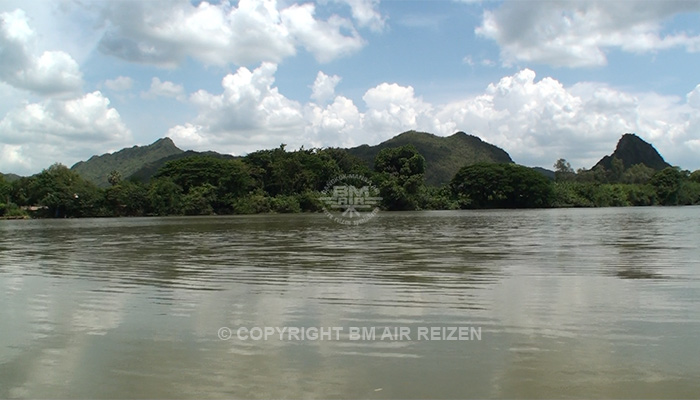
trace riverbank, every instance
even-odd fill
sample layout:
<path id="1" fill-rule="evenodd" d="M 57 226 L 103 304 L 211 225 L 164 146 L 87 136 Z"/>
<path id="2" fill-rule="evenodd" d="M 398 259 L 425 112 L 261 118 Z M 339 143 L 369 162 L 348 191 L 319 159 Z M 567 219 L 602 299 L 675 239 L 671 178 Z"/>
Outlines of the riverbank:
<path id="1" fill-rule="evenodd" d="M 30 219 L 30 217 L 28 216 L 0 216 L 0 220 L 15 220 Z"/>

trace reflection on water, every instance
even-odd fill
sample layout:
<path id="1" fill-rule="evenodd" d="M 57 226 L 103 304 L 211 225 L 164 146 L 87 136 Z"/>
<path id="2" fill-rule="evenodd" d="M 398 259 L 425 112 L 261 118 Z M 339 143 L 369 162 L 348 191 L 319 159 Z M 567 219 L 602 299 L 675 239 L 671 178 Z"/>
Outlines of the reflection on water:
<path id="1" fill-rule="evenodd" d="M 0 221 L 0 322 L 0 398 L 15 397 L 164 398 L 200 397 L 231 398 L 433 398 L 536 397 L 691 398 L 700 394 L 700 221 L 700 209 L 693 207 L 567 210 L 381 213 L 368 223 L 355 227 L 338 225 L 320 215 L 272 215 L 228 217 L 21 221 Z M 346 332 L 352 327 L 409 327 L 412 331 L 425 326 L 481 326 L 481 341 L 350 340 Z M 267 327 L 343 327 L 340 341 L 220 340 L 216 335 L 220 327 Z"/>

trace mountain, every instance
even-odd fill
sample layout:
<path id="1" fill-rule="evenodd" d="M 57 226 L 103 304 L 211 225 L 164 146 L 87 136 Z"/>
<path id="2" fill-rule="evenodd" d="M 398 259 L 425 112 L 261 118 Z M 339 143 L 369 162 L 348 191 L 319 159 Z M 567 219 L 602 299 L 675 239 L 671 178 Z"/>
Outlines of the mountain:
<path id="1" fill-rule="evenodd" d="M 657 170 L 661 170 L 670 166 L 652 145 L 634 134 L 625 133 L 618 142 L 615 150 L 611 155 L 603 157 L 593 168 L 601 166 L 608 170 L 612 170 L 612 161 L 615 157 L 621 160 L 625 169 L 637 164 L 643 164 L 650 168 Z"/>
<path id="2" fill-rule="evenodd" d="M 22 177 L 20 176 L 15 174 L 9 173 L 6 174 L 0 173 L 0 175 L 2 175 L 6 182 L 12 182 L 20 179 Z"/>
<path id="3" fill-rule="evenodd" d="M 425 177 L 427 185 L 441 185 L 449 182 L 461 167 L 479 162 L 512 163 L 512 159 L 503 149 L 485 142 L 475 136 L 460 132 L 447 137 L 443 137 L 423 132 L 407 131 L 375 146 L 364 145 L 357 147 L 346 149 L 347 152 L 361 159 L 372 168 L 375 157 L 382 149 L 412 144 L 426 160 L 426 168 Z"/>
<path id="4" fill-rule="evenodd" d="M 110 173 L 115 170 L 121 173 L 122 177 L 128 177 L 148 163 L 156 161 L 165 157 L 183 153 L 181 149 L 177 148 L 171 139 L 166 137 L 158 140 L 151 145 L 143 146 L 135 146 L 123 149 L 114 153 L 109 153 L 98 156 L 93 156 L 89 160 L 78 162 L 70 169 L 78 173 L 86 179 L 100 186 L 104 187 L 109 186 L 108 179 Z"/>
<path id="5" fill-rule="evenodd" d="M 189 150 L 184 152 L 175 154 L 144 164 L 137 170 L 126 178 L 135 179 L 143 182 L 147 182 L 157 173 L 160 168 L 164 166 L 167 162 L 193 156 L 207 156 L 217 158 L 233 159 L 237 157 L 231 155 L 218 153 L 213 151 L 199 152 Z"/>
<path id="6" fill-rule="evenodd" d="M 362 160 L 372 169 L 375 156 L 383 149 L 411 144 L 426 158 L 426 183 L 430 185 L 441 185 L 449 182 L 462 166 L 480 162 L 513 163 L 508 153 L 500 148 L 482 141 L 479 137 L 460 132 L 447 137 L 443 137 L 423 132 L 407 131 L 375 146 L 364 145 L 344 150 Z M 183 151 L 176 147 L 172 140 L 166 137 L 146 146 L 126 148 L 114 153 L 91 157 L 88 161 L 76 163 L 71 169 L 77 172 L 87 179 L 103 187 L 109 186 L 108 179 L 110 173 L 115 170 L 119 171 L 124 179 L 135 179 L 146 182 L 167 162 L 195 155 L 205 155 L 220 158 L 235 158 L 234 156 L 211 152 Z"/>

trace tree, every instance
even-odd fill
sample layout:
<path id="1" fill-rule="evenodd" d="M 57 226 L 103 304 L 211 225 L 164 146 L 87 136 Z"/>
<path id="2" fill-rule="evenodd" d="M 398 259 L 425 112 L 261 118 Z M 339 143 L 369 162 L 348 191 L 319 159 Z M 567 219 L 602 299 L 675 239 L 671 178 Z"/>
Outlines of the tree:
<path id="1" fill-rule="evenodd" d="M 341 174 L 351 175 L 351 174 L 369 177 L 372 173 L 372 170 L 359 158 L 351 154 L 346 149 L 330 148 L 320 150 L 320 153 L 327 155 L 332 159 L 338 167 Z"/>
<path id="2" fill-rule="evenodd" d="M 232 165 L 235 160 L 230 160 L 218 158 L 210 156 L 203 156 L 197 155 L 168 162 L 157 172 L 154 178 L 167 178 L 182 188 L 185 193 L 189 192 L 191 188 L 207 184 L 214 186 L 218 186 L 221 180 L 233 173 L 232 169 Z"/>
<path id="3" fill-rule="evenodd" d="M 527 208 L 550 207 L 554 199 L 553 184 L 544 176 L 538 172 L 526 167 L 514 164 L 478 163 L 461 168 L 452 180 L 450 184 L 453 194 L 462 208 Z"/>
<path id="4" fill-rule="evenodd" d="M 256 182 L 256 186 L 261 187 L 270 196 L 299 194 L 308 191 L 318 191 L 323 190 L 327 182 L 343 173 L 334 157 L 334 153 L 318 149 L 302 149 L 292 152 L 287 152 L 281 147 L 277 149 L 259 151 L 246 156 L 243 161 L 249 166 L 251 175 Z"/>
<path id="5" fill-rule="evenodd" d="M 655 189 L 660 204 L 665 205 L 676 205 L 680 202 L 678 198 L 684 176 L 682 172 L 677 168 L 672 167 L 668 167 L 654 174 L 650 182 L 650 183 Z"/>
<path id="6" fill-rule="evenodd" d="M 387 173 L 391 175 L 405 179 L 412 176 L 425 173 L 425 158 L 418 152 L 414 146 L 410 144 L 393 148 L 387 148 L 380 151 L 375 158 L 375 171 L 382 173 Z"/>
<path id="7" fill-rule="evenodd" d="M 571 180 L 575 177 L 575 173 L 569 162 L 562 158 L 561 158 L 554 163 L 555 173 L 555 181 L 567 181 Z"/>
<path id="8" fill-rule="evenodd" d="M 4 216 L 9 208 L 10 202 L 10 196 L 9 196 L 11 188 L 10 184 L 5 180 L 4 175 L 0 174 L 0 216 Z"/>
<path id="9" fill-rule="evenodd" d="M 214 211 L 212 204 L 216 202 L 216 187 L 208 183 L 204 184 L 191 189 L 183 198 L 182 203 L 183 212 L 187 215 L 211 215 Z"/>
<path id="10" fill-rule="evenodd" d="M 629 184 L 644 184 L 648 183 L 656 171 L 652 168 L 648 167 L 644 164 L 640 163 L 641 164 L 636 164 L 628 168 L 622 175 L 621 182 Z"/>
<path id="11" fill-rule="evenodd" d="M 10 197 L 13 202 L 20 206 L 24 206 L 35 205 L 39 202 L 33 198 L 32 194 L 35 183 L 36 177 L 23 177 L 19 179 L 14 181 L 10 185 Z"/>
<path id="12" fill-rule="evenodd" d="M 145 214 L 149 204 L 148 193 L 148 189 L 138 182 L 126 181 L 122 181 L 116 185 L 106 189 L 104 194 L 106 207 L 109 209 L 106 211 L 114 216 L 141 216 Z"/>
<path id="13" fill-rule="evenodd" d="M 0 174 L 0 203 L 9 203 L 10 201 L 9 197 L 11 191 L 11 187 L 10 183 L 6 181 L 4 175 Z"/>
<path id="14" fill-rule="evenodd" d="M 230 160 L 226 165 L 225 172 L 219 179 L 218 185 L 215 189 L 214 197 L 210 198 L 215 212 L 220 213 L 231 213 L 231 203 L 236 199 L 246 196 L 257 188 L 256 183 L 251 175 L 249 166 L 244 163 L 240 160 Z"/>
<path id="15" fill-rule="evenodd" d="M 165 216 L 168 215 L 178 215 L 182 213 L 182 197 L 183 193 L 182 188 L 170 179 L 168 178 L 160 178 L 153 181 L 150 186 L 148 192 L 148 200 L 151 212 L 157 215 Z"/>
<path id="16" fill-rule="evenodd" d="M 697 183 L 700 183 L 700 170 L 695 170 L 697 171 L 692 172 L 689 177 L 690 181 Z"/>
<path id="17" fill-rule="evenodd" d="M 115 186 L 119 184 L 122 180 L 122 176 L 120 172 L 116 170 L 112 170 L 114 171 L 111 171 L 108 177 L 108 181 L 111 186 Z"/>
<path id="18" fill-rule="evenodd" d="M 95 216 L 100 214 L 99 205 L 103 199 L 101 190 L 93 184 L 83 179 L 80 175 L 61 164 L 54 164 L 26 182 L 28 186 L 22 189 L 27 191 L 25 200 L 32 205 L 40 205 L 45 207 L 47 216 L 57 218 Z"/>
<path id="19" fill-rule="evenodd" d="M 167 162 L 155 175 L 155 179 L 168 178 L 182 189 L 185 212 L 191 214 L 232 213 L 232 205 L 235 199 L 246 195 L 256 188 L 256 181 L 251 175 L 251 168 L 241 160 L 198 155 Z M 203 208 L 197 210 L 197 203 Z"/>
<path id="20" fill-rule="evenodd" d="M 384 206 L 390 210 L 409 210 L 416 209 L 421 202 L 421 195 L 425 188 L 424 183 L 425 159 L 416 149 L 413 145 L 405 145 L 400 147 L 382 149 L 375 158 L 375 171 L 379 174 L 376 178 Z"/>
<path id="21" fill-rule="evenodd" d="M 622 160 L 616 157 L 614 157 L 611 162 L 611 169 L 609 172 L 609 181 L 614 183 L 618 183 L 622 180 L 623 174 L 625 171 L 624 164 Z"/>

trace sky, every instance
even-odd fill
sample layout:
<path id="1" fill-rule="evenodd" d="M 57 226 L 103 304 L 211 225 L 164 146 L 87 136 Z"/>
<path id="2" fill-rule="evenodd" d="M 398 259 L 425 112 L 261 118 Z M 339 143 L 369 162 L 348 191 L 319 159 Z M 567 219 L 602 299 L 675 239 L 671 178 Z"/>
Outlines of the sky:
<path id="1" fill-rule="evenodd" d="M 505 149 L 518 164 L 551 168 L 557 159 L 564 158 L 575 168 L 590 168 L 603 156 L 611 153 L 623 133 L 634 133 L 653 144 L 669 163 L 691 170 L 700 169 L 700 1 L 576 1 L 320 0 L 158 1 L 59 0 L 55 1 L 7 0 L 0 1 L 0 172 L 32 175 L 56 162 L 70 166 L 93 155 L 151 143 L 167 135 L 183 150 L 210 150 L 238 155 L 287 144 L 287 149 L 375 145 L 407 130 L 419 130 L 446 137 L 461 130 Z"/>

